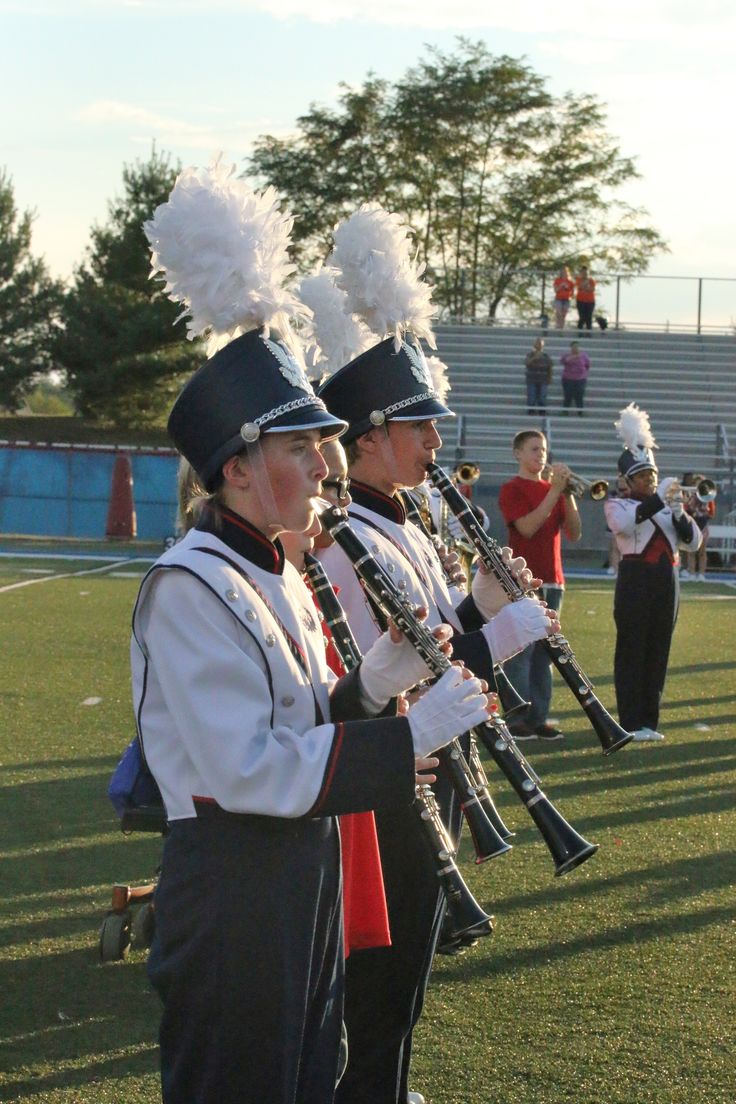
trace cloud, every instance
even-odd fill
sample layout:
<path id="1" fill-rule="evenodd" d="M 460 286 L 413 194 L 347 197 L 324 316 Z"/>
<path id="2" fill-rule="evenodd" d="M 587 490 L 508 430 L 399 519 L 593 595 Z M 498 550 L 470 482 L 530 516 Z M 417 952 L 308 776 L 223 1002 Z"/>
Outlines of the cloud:
<path id="1" fill-rule="evenodd" d="M 86 105 L 76 113 L 75 118 L 82 123 L 118 128 L 127 132 L 128 140 L 149 145 L 153 138 L 167 146 L 174 146 L 178 149 L 192 149 L 210 151 L 240 149 L 249 144 L 259 135 L 267 133 L 283 137 L 290 133 L 290 129 L 266 117 L 243 120 L 233 120 L 213 126 L 208 124 L 198 124 L 160 114 L 134 104 L 110 100 L 98 100 Z"/>
<path id="2" fill-rule="evenodd" d="M 497 31 L 533 35 L 565 35 L 579 37 L 581 29 L 580 9 L 574 5 L 553 4 L 546 0 L 516 0 L 512 5 L 489 4 L 487 0 L 465 0 L 460 4 L 448 4 L 446 0 L 376 0 L 367 6 L 360 0 L 289 0 L 69 0 L 66 11 L 89 13 L 128 11 L 132 18 L 144 18 L 170 12 L 180 18 L 190 14 L 232 13 L 235 17 L 257 12 L 279 20 L 302 19 L 316 24 L 354 22 L 360 24 L 466 31 Z M 732 3 L 721 0 L 701 0 L 696 5 L 689 0 L 651 0 L 647 5 L 638 0 L 620 0 L 613 10 L 606 5 L 588 6 L 585 11 L 584 34 L 602 44 L 612 41 L 688 44 L 694 38 L 721 43 L 728 40 L 736 25 Z M 0 0 L 0 11 L 39 13 L 56 9 L 48 0 Z"/>

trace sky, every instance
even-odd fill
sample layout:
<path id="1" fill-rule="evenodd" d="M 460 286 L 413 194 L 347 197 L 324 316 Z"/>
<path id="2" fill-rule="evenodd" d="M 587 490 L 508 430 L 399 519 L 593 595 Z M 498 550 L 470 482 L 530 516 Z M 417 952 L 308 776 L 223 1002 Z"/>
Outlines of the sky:
<path id="1" fill-rule="evenodd" d="M 299 114 L 312 103 L 335 104 L 341 82 L 359 86 L 370 71 L 389 80 L 400 78 L 430 44 L 451 52 L 459 34 L 484 42 L 491 52 L 521 57 L 546 79 L 551 93 L 594 93 L 608 108 L 608 128 L 643 176 L 620 193 L 626 201 L 645 208 L 672 251 L 654 261 L 649 273 L 689 279 L 640 281 L 621 291 L 621 316 L 654 321 L 696 320 L 698 277 L 704 277 L 702 312 L 707 323 L 736 326 L 735 244 L 736 230 L 734 130 L 736 5 L 718 0 L 621 0 L 615 5 L 554 4 L 551 0 L 370 0 L 89 0 L 0 0 L 0 84 L 4 109 L 0 118 L 0 162 L 12 179 L 18 208 L 36 211 L 32 250 L 45 258 L 53 275 L 67 279 L 82 259 L 92 224 L 105 222 L 108 202 L 122 191 L 122 165 L 148 159 L 152 144 L 185 164 L 205 165 L 219 149 L 240 168 L 254 138 L 263 133 L 289 135 Z M 608 291 L 608 312 L 616 305 Z"/>

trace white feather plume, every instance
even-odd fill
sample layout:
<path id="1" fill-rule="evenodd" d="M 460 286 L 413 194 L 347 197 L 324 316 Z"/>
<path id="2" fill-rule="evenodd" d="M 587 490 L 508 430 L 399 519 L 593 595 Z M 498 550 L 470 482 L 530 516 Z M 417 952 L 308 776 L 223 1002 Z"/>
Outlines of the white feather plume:
<path id="1" fill-rule="evenodd" d="M 273 188 L 256 194 L 236 174 L 236 165 L 226 166 L 219 155 L 205 170 L 191 167 L 180 173 L 167 202 L 157 208 L 152 219 L 143 225 L 152 250 L 152 276 L 163 275 L 166 295 L 184 307 L 177 320 L 188 316 L 187 335 L 190 340 L 207 335 L 209 354 L 241 334 L 262 326 L 275 325 L 284 338 L 292 339 L 290 319 L 306 314 L 285 283 L 295 270 L 287 254 L 293 219 L 279 211 L 277 194 Z"/>
<path id="2" fill-rule="evenodd" d="M 451 389 L 451 385 L 448 377 L 448 369 L 446 365 L 439 357 L 432 356 L 425 359 L 431 375 L 433 388 L 437 394 L 441 402 L 444 402 L 448 393 Z"/>
<path id="3" fill-rule="evenodd" d="M 436 347 L 431 324 L 436 311 L 431 302 L 432 287 L 420 279 L 425 267 L 413 259 L 410 252 L 410 231 L 399 215 L 390 213 L 377 204 L 366 204 L 335 229 L 334 248 L 330 262 L 337 270 L 336 283 L 347 293 L 350 310 L 363 318 L 371 331 L 381 339 L 394 334 L 397 349 L 405 333 L 410 332 L 418 339 L 424 339 L 432 349 Z"/>
<path id="4" fill-rule="evenodd" d="M 646 411 L 640 409 L 633 401 L 620 411 L 620 417 L 614 424 L 618 434 L 625 446 L 633 452 L 642 448 L 649 449 L 658 447 L 651 431 L 649 417 Z"/>
<path id="5" fill-rule="evenodd" d="M 305 326 L 303 338 L 310 349 L 314 372 L 318 377 L 332 374 L 374 344 L 375 338 L 364 324 L 350 312 L 346 293 L 335 285 L 334 279 L 335 273 L 328 268 L 323 268 L 314 275 L 304 278 L 298 288 L 300 300 L 311 310 L 312 318 Z"/>

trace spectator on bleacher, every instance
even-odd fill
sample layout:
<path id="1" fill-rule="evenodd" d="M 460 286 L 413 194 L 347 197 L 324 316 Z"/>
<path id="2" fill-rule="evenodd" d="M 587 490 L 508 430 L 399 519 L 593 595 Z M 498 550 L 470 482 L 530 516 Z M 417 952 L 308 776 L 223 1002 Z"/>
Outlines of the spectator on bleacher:
<path id="1" fill-rule="evenodd" d="M 575 285 L 568 267 L 563 265 L 560 269 L 558 275 L 555 279 L 553 284 L 555 296 L 554 303 L 556 329 L 564 329 L 566 317 Z"/>
<path id="2" fill-rule="evenodd" d="M 595 281 L 589 274 L 587 266 L 581 266 L 580 271 L 575 281 L 576 306 L 578 314 L 578 330 L 585 328 L 590 331 L 592 327 L 593 316 L 595 305 Z"/>
<path id="3" fill-rule="evenodd" d="M 529 415 L 539 414 L 545 417 L 547 392 L 552 376 L 552 359 L 544 350 L 544 338 L 536 338 L 533 348 L 525 357 L 527 405 Z"/>
<path id="4" fill-rule="evenodd" d="M 700 582 L 706 581 L 705 574 L 707 563 L 707 545 L 709 534 L 709 523 L 715 515 L 715 504 L 712 500 L 703 502 L 694 491 L 685 498 L 685 509 L 702 533 L 702 542 L 696 552 L 685 552 L 685 564 L 680 573 L 680 578 L 684 580 L 693 579 Z M 702 474 L 684 473 L 682 486 L 697 488 L 698 484 L 705 478 Z"/>
<path id="5" fill-rule="evenodd" d="M 572 342 L 569 353 L 564 354 L 561 358 L 563 369 L 561 380 L 563 392 L 563 401 L 564 405 L 563 414 L 567 415 L 569 409 L 574 403 L 577 408 L 578 417 L 583 415 L 584 399 L 588 375 L 590 370 L 590 360 L 586 353 L 581 351 L 578 342 Z"/>

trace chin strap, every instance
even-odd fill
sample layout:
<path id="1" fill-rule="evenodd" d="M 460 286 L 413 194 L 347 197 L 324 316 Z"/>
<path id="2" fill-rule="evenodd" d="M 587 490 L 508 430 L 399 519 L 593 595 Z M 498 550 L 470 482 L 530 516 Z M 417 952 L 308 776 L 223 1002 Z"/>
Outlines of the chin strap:
<path id="1" fill-rule="evenodd" d="M 283 530 L 279 511 L 276 504 L 272 485 L 259 439 L 246 443 L 247 457 L 252 469 L 254 480 L 254 485 L 264 517 L 267 531 L 274 527 L 277 532 Z"/>

